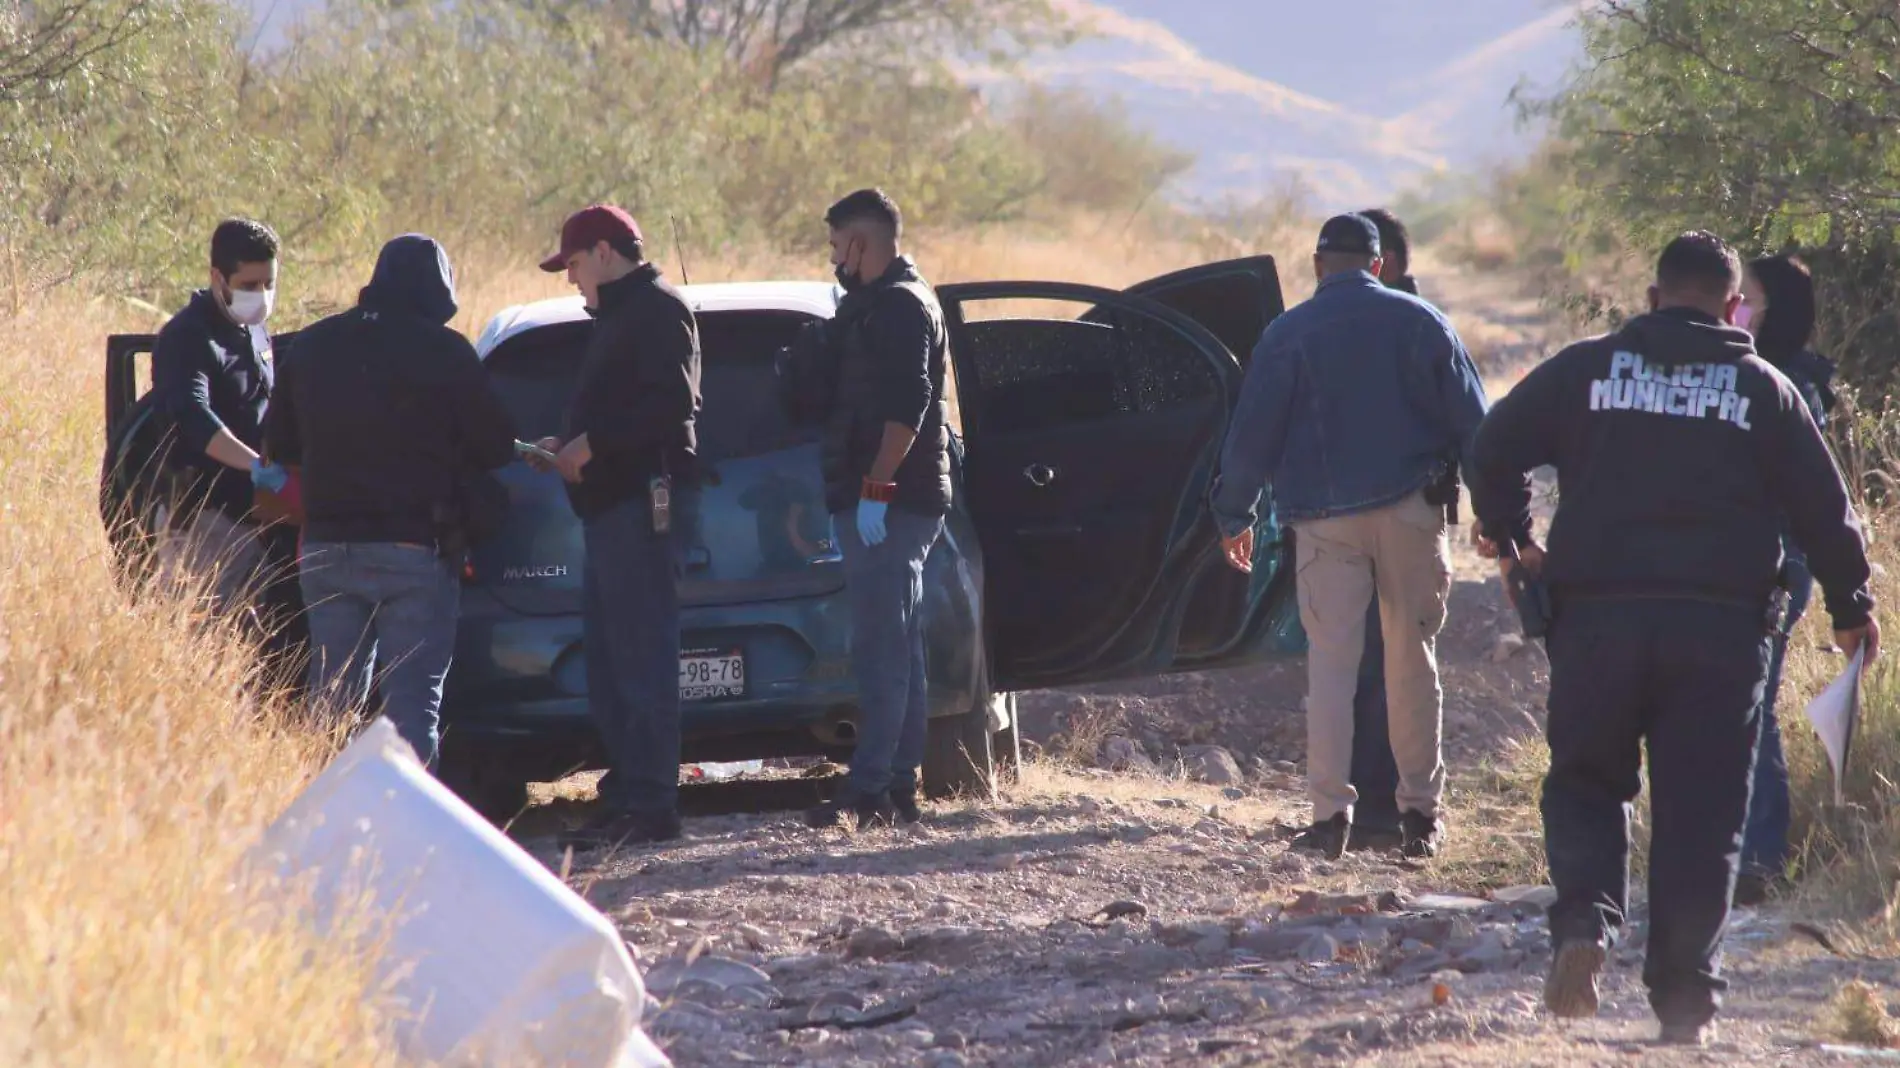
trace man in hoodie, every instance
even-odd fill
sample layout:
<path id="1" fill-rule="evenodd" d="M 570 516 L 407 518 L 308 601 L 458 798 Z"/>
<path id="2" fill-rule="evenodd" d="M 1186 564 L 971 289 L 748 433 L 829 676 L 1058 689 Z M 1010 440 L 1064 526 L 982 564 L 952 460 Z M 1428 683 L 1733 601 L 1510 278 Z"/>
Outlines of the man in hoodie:
<path id="1" fill-rule="evenodd" d="M 834 273 L 845 292 L 822 346 L 805 351 L 782 368 L 791 394 L 802 393 L 797 383 L 819 381 L 811 407 L 825 425 L 822 453 L 827 501 L 843 556 L 852 614 L 852 658 L 859 694 L 859 732 L 844 787 L 831 801 L 807 811 L 806 822 L 813 827 L 920 821 L 918 770 L 927 742 L 927 685 L 922 616 L 923 572 L 928 555 L 942 533 L 951 501 L 945 390 L 947 335 L 941 306 L 913 260 L 901 252 L 902 216 L 897 204 L 880 189 L 862 189 L 836 202 L 826 214 Z"/>
<path id="2" fill-rule="evenodd" d="M 462 566 L 456 517 L 463 505 L 459 488 L 470 473 L 492 471 L 513 461 L 515 431 L 467 339 L 447 325 L 457 312 L 453 273 L 445 251 L 429 237 L 410 233 L 386 243 L 355 308 L 306 327 L 280 361 L 277 397 L 266 423 L 266 445 L 274 462 L 300 467 L 305 521 L 301 576 L 311 639 L 309 685 L 312 702 L 326 717 L 366 702 L 373 679 L 380 688 L 384 713 L 431 771 L 436 766 L 439 710 L 456 634 Z"/>
<path id="3" fill-rule="evenodd" d="M 156 553 L 165 580 L 206 582 L 214 611 L 252 607 L 260 594 L 267 559 L 266 542 L 252 513 L 254 480 L 272 490 L 281 486 L 282 471 L 259 459 L 263 425 L 275 378 L 270 335 L 265 327 L 277 290 L 279 238 L 268 226 L 254 220 L 235 218 L 220 222 L 211 238 L 209 283 L 159 331 L 153 351 L 153 390 L 157 406 L 177 431 L 162 463 L 177 492 L 163 519 Z"/>
<path id="4" fill-rule="evenodd" d="M 612 205 L 592 205 L 571 215 L 563 226 L 559 250 L 540 265 L 548 273 L 565 272 L 595 320 L 567 415 L 566 437 L 542 439 L 539 446 L 556 454 L 572 508 L 583 525 L 584 551 L 583 605 L 589 706 L 611 767 L 599 786 L 602 814 L 571 837 L 574 844 L 586 846 L 659 842 L 679 838 L 678 777 L 681 745 L 679 580 L 697 516 L 697 416 L 702 406 L 700 349 L 696 318 L 682 295 L 646 257 L 642 232 L 630 214 Z"/>
<path id="5" fill-rule="evenodd" d="M 1272 481 L 1276 507 L 1296 532 L 1300 615 L 1309 640 L 1308 774 L 1314 821 L 1294 845 L 1338 857 L 1351 842 L 1356 794 L 1350 781 L 1354 710 L 1368 604 L 1375 596 L 1380 607 L 1389 693 L 1391 742 L 1397 756 L 1402 849 L 1411 858 L 1432 857 L 1438 846 L 1443 785 L 1442 706 L 1434 643 L 1444 622 L 1451 577 L 1445 511 L 1428 493 L 1442 478 L 1447 453 L 1465 455 L 1487 405 L 1483 385 L 1455 331 L 1435 307 L 1380 283 L 1381 243 L 1375 223 L 1358 214 L 1333 217 L 1321 230 L 1313 265 L 1320 285 L 1312 298 L 1273 321 L 1255 349 L 1225 443 L 1211 503 L 1231 566 L 1251 570 L 1255 516 L 1265 482 Z"/>
<path id="6" fill-rule="evenodd" d="M 1552 760 L 1541 797 L 1548 865 L 1559 897 L 1549 912 L 1555 955 L 1544 993 L 1551 1012 L 1568 1018 L 1595 1014 L 1598 974 L 1628 914 L 1629 808 L 1642 786 L 1643 748 L 1647 746 L 1653 829 L 1650 857 L 1650 921 L 1644 977 L 1665 1043 L 1705 1044 L 1726 988 L 1717 961 L 1734 888 L 1755 752 L 1770 633 L 1782 614 L 1777 589 L 1784 515 L 1822 588 L 1840 647 L 1873 658 L 1879 647 L 1863 535 L 1841 476 L 1792 383 L 1754 352 L 1749 334 L 1732 325 L 1740 302 L 1741 265 L 1734 251 L 1713 234 L 1692 231 L 1663 250 L 1649 296 L 1652 310 L 1614 333 L 1572 345 L 1538 367 L 1492 410 L 1478 433 L 1470 482 L 1478 515 L 1490 540 L 1518 547 L 1499 562 L 1507 578 L 1516 565 L 1541 575 L 1550 594 L 1548 736 Z M 1529 471 L 1554 465 L 1563 488 L 1545 552 L 1532 540 Z"/>

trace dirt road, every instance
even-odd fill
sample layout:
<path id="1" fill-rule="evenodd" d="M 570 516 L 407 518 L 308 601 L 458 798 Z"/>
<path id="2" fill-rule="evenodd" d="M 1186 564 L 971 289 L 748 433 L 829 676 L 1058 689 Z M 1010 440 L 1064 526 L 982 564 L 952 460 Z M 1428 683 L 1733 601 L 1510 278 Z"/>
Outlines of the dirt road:
<path id="1" fill-rule="evenodd" d="M 1522 740 L 1539 735 L 1547 666 L 1539 646 L 1522 643 L 1488 566 L 1464 547 L 1457 530 L 1458 579 L 1441 652 L 1454 787 L 1446 856 L 1421 865 L 1361 852 L 1332 864 L 1288 852 L 1282 834 L 1305 819 L 1301 779 L 1303 662 L 1022 699 L 1027 734 L 1043 751 L 997 804 L 933 806 L 923 828 L 847 834 L 806 830 L 791 811 L 691 818 L 684 843 L 574 860 L 569 879 L 619 924 L 639 953 L 654 1000 L 651 1030 L 681 1065 L 1184 1065 L 1319 1064 L 1430 1065 L 1685 1064 L 1831 1063 L 1813 1039 L 1828 998 L 1845 977 L 1892 981 L 1893 965 L 1843 962 L 1788 931 L 1787 918 L 1772 911 L 1738 913 L 1726 969 L 1737 984 L 1716 1047 L 1693 1051 L 1649 1049 L 1654 1030 L 1640 982 L 1641 923 L 1612 964 L 1602 1017 L 1578 1026 L 1548 1020 L 1538 997 L 1549 948 L 1540 887 L 1515 883 L 1538 877 L 1534 779 L 1523 774 Z M 561 802 L 533 811 L 515 833 L 556 871 L 566 863 L 545 832 L 582 812 Z M 1184 765 L 1221 780 L 1210 785 L 1180 776 Z"/>

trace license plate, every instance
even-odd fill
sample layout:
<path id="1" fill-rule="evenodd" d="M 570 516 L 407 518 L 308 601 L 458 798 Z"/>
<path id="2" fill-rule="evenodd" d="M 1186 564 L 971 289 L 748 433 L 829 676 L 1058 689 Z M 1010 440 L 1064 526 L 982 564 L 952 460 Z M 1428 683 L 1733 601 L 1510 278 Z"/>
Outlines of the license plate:
<path id="1" fill-rule="evenodd" d="M 681 653 L 679 672 L 680 699 L 690 701 L 742 697 L 745 692 L 745 666 L 743 653 L 738 650 L 694 650 Z"/>

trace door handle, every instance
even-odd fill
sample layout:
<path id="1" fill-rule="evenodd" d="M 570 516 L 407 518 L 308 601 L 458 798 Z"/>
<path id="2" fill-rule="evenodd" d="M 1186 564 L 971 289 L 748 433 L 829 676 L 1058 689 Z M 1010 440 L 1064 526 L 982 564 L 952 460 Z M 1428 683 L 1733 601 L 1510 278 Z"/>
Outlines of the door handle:
<path id="1" fill-rule="evenodd" d="M 1032 484 L 1040 488 L 1049 486 L 1057 476 L 1057 470 L 1049 465 L 1040 463 L 1032 463 L 1025 468 L 1023 472 L 1024 477 Z"/>

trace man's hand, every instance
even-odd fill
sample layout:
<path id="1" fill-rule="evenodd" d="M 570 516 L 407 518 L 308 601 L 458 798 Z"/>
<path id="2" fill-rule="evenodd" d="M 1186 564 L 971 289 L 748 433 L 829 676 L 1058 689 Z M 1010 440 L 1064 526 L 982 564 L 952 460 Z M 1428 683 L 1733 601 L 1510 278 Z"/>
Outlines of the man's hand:
<path id="1" fill-rule="evenodd" d="M 545 473 L 558 470 L 555 466 L 535 454 L 524 454 L 522 458 L 532 469 L 538 472 Z M 558 457 L 563 445 L 560 439 L 556 437 L 545 437 L 533 443 L 535 447 Z"/>
<path id="2" fill-rule="evenodd" d="M 1496 542 L 1484 536 L 1483 527 L 1479 524 L 1473 523 L 1470 536 L 1471 544 L 1481 559 L 1499 559 L 1500 553 Z"/>
<path id="3" fill-rule="evenodd" d="M 1850 630 L 1836 631 L 1834 635 L 1835 642 L 1850 660 L 1865 645 L 1865 657 L 1863 661 L 1863 671 L 1876 660 L 1879 651 L 1880 629 L 1876 619 L 1870 616 L 1866 626 Z"/>
<path id="4" fill-rule="evenodd" d="M 1237 536 L 1222 538 L 1222 547 L 1227 563 L 1236 570 L 1245 573 L 1251 573 L 1255 546 L 1255 531 L 1250 527 Z"/>
<path id="5" fill-rule="evenodd" d="M 1533 542 L 1518 549 L 1518 560 L 1513 560 L 1501 555 L 1497 556 L 1500 578 L 1507 600 L 1515 610 L 1516 606 L 1509 578 L 1514 567 L 1521 563 L 1533 577 L 1540 575 L 1545 561 L 1545 554 L 1543 549 Z M 1492 546 L 1495 553 L 1497 548 L 1494 542 Z"/>
<path id="6" fill-rule="evenodd" d="M 567 482 L 577 484 L 582 481 L 584 468 L 593 458 L 587 434 L 581 434 L 561 448 L 557 455 L 557 467 L 561 475 Z"/>

